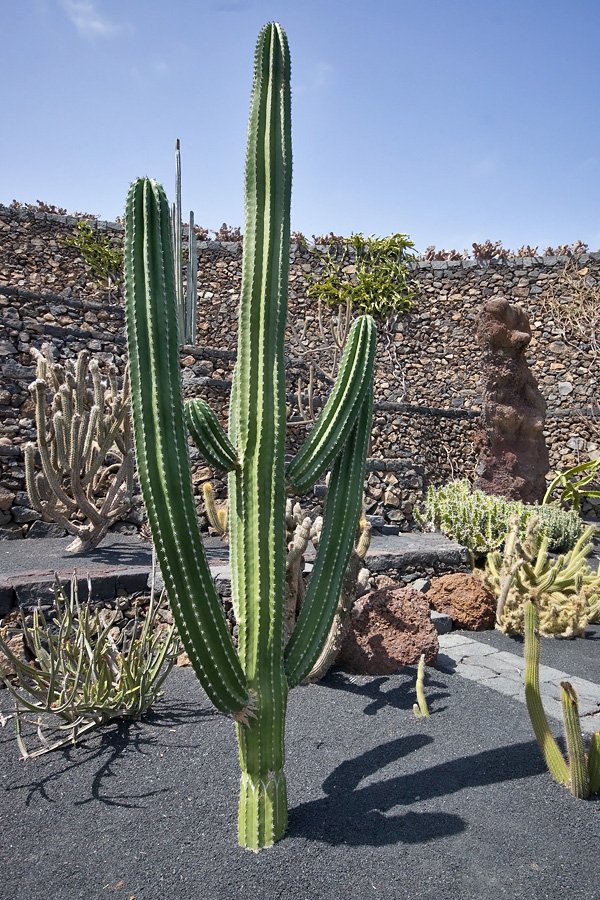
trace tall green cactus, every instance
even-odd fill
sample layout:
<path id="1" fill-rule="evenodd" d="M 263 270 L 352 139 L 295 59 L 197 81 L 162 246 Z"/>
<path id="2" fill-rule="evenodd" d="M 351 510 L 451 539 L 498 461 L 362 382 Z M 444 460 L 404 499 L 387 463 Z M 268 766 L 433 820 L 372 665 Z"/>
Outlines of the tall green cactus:
<path id="1" fill-rule="evenodd" d="M 208 459 L 229 473 L 229 516 L 233 603 L 239 631 L 236 653 L 207 564 L 195 511 L 180 377 L 174 283 L 168 207 L 162 187 L 147 179 L 138 179 L 130 188 L 126 214 L 126 276 L 127 322 L 138 467 L 155 546 L 178 630 L 201 684 L 214 704 L 236 720 L 242 774 L 239 813 L 239 843 L 255 851 L 282 837 L 288 820 L 284 771 L 284 730 L 288 688 L 304 680 L 315 663 L 332 623 L 361 508 L 365 466 L 372 411 L 372 372 L 375 348 L 375 323 L 367 316 L 355 321 L 335 389 L 301 451 L 286 470 L 284 453 L 286 408 L 284 350 L 289 254 L 289 213 L 291 186 L 290 64 L 287 40 L 281 26 L 271 23 L 262 30 L 257 43 L 246 162 L 244 248 L 237 363 L 233 380 L 228 436 L 202 399 L 188 403 L 188 422 L 196 444 Z M 296 626 L 284 650 L 286 490 L 308 490 L 330 466 L 332 470 L 324 512 L 322 535 L 311 579 Z"/>

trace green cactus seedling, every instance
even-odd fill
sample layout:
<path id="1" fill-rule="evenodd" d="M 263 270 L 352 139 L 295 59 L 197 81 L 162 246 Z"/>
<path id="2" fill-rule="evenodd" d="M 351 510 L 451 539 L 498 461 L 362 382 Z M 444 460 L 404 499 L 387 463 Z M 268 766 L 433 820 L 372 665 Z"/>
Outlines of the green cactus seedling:
<path id="1" fill-rule="evenodd" d="M 376 335 L 373 320 L 365 315 L 354 322 L 336 385 L 307 442 L 286 469 L 284 450 L 286 411 L 284 353 L 290 233 L 289 218 L 291 183 L 290 61 L 286 36 L 277 23 L 264 27 L 257 43 L 246 161 L 244 246 L 237 362 L 233 379 L 228 436 L 203 401 L 195 402 L 192 433 L 201 451 L 229 475 L 229 524 L 233 607 L 238 626 L 238 645 L 235 649 L 210 573 L 200 535 L 192 487 L 185 414 L 181 394 L 173 263 L 167 202 L 162 187 L 146 178 L 136 180 L 129 191 L 126 214 L 126 277 L 127 323 L 136 445 L 140 478 L 153 538 L 175 621 L 197 676 L 215 707 L 235 718 L 242 767 L 238 834 L 242 846 L 257 851 L 282 837 L 287 823 L 286 779 L 284 773 L 284 730 L 288 689 L 306 679 L 331 628 L 361 509 L 366 456 L 372 413 L 372 374 Z M 286 549 L 286 490 L 308 490 L 330 467 L 331 475 L 324 511 L 322 535 L 311 578 L 295 627 L 284 648 Z"/>

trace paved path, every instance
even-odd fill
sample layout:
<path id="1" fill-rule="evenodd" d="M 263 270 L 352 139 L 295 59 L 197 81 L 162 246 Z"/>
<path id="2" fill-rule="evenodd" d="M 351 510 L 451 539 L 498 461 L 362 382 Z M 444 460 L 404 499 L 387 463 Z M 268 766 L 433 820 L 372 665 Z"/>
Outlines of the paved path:
<path id="1" fill-rule="evenodd" d="M 439 636 L 440 651 L 437 662 L 441 668 L 454 670 L 458 675 L 495 690 L 520 702 L 525 703 L 524 684 L 525 661 L 522 656 L 498 649 L 459 633 L 450 633 Z M 588 735 L 600 729 L 600 685 L 549 666 L 540 665 L 540 690 L 546 715 L 562 721 L 562 712 L 560 698 L 560 682 L 569 680 L 577 692 L 582 731 Z"/>

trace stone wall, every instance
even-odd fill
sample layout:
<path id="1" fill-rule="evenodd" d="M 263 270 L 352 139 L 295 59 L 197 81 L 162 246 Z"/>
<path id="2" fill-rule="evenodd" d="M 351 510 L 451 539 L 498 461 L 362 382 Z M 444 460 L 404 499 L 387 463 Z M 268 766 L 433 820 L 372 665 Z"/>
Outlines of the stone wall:
<path id="1" fill-rule="evenodd" d="M 475 335 L 475 317 L 481 302 L 496 294 L 524 305 L 534 331 L 528 358 L 549 408 L 546 433 L 552 468 L 564 468 L 600 454 L 597 423 L 586 412 L 596 393 L 594 357 L 588 344 L 566 341 L 559 323 L 549 318 L 543 303 L 561 279 L 567 257 L 525 258 L 415 262 L 412 266 L 418 296 L 412 311 L 381 329 L 376 360 L 375 407 L 368 481 L 368 511 L 405 530 L 415 527 L 411 511 L 428 484 L 473 474 L 482 387 L 481 357 Z M 27 387 L 35 375 L 29 347 L 50 341 L 57 357 L 75 356 L 84 346 L 103 362 L 114 362 L 122 371 L 126 358 L 122 299 L 95 284 L 78 250 L 63 243 L 78 222 L 75 218 L 0 207 L 0 489 L 0 525 L 24 532 L 31 518 L 24 489 L 22 446 L 35 437 L 33 408 Z M 198 277 L 198 344 L 181 352 L 185 395 L 203 393 L 226 424 L 228 393 L 235 358 L 242 244 L 208 242 L 199 244 Z M 307 286 L 320 267 L 319 258 L 304 245 L 291 246 L 288 354 L 291 450 L 307 430 L 300 418 L 295 397 L 299 377 L 307 404 L 311 365 L 313 369 L 314 405 L 317 411 L 331 384 L 336 309 L 318 310 L 315 300 L 307 298 Z M 600 254 L 586 254 L 576 264 L 591 278 L 600 278 Z M 117 243 L 122 242 L 122 227 L 113 223 L 91 223 Z M 197 457 L 193 459 L 196 485 L 214 475 Z M 226 486 L 217 482 L 217 496 L 224 496 Z"/>

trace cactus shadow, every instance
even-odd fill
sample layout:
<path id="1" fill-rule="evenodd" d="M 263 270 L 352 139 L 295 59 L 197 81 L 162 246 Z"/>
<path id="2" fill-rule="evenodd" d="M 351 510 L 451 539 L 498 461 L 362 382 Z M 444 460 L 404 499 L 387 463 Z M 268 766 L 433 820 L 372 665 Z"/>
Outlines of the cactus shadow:
<path id="1" fill-rule="evenodd" d="M 433 738 L 423 735 L 413 735 L 399 738 L 377 746 L 336 767 L 323 783 L 324 797 L 298 805 L 290 811 L 290 834 L 333 845 L 344 844 L 352 846 L 382 846 L 400 843 L 419 844 L 462 833 L 471 824 L 465 816 L 440 810 L 398 812 L 397 808 L 427 803 L 429 810 L 436 800 L 468 789 L 484 788 L 509 781 L 537 776 L 547 771 L 535 740 L 484 751 L 470 756 L 447 760 L 419 771 L 402 773 L 374 780 L 376 774 L 385 768 L 400 769 L 400 761 L 433 742 Z"/>
<path id="2" fill-rule="evenodd" d="M 110 791 L 111 779 L 118 775 L 117 768 L 124 752 L 133 753 L 150 758 L 163 743 L 158 729 L 174 730 L 178 726 L 193 725 L 205 719 L 209 722 L 217 713 L 211 709 L 191 710 L 187 703 L 175 704 L 158 710 L 150 709 L 141 720 L 116 720 L 83 736 L 75 746 L 71 744 L 25 763 L 33 777 L 13 781 L 4 789 L 8 792 L 26 791 L 23 803 L 27 808 L 38 799 L 48 803 L 55 802 L 54 792 L 65 778 L 82 768 L 90 773 L 89 794 L 84 799 L 74 802 L 74 806 L 84 806 L 90 803 L 99 802 L 107 806 L 131 808 L 143 808 L 148 800 L 158 795 L 168 793 L 168 788 L 133 791 L 130 782 L 122 792 Z M 27 740 L 29 750 L 36 749 L 32 740 Z M 39 774 L 43 765 L 45 769 L 44 775 Z M 169 745 L 173 748 L 174 742 L 170 741 Z"/>
<path id="3" fill-rule="evenodd" d="M 376 715 L 382 708 L 391 707 L 400 710 L 412 710 L 416 697 L 415 687 L 417 672 L 417 666 L 407 666 L 400 674 L 406 677 L 400 683 L 397 675 L 392 678 L 388 676 L 352 676 L 338 669 L 331 670 L 323 680 L 323 684 L 330 688 L 341 690 L 361 696 L 370 701 L 363 710 L 364 715 Z M 434 670 L 426 669 L 425 686 L 427 703 L 431 712 L 441 712 L 445 707 L 439 705 L 439 701 L 451 696 L 445 683 L 435 678 Z M 390 683 L 395 686 L 389 688 Z"/>

